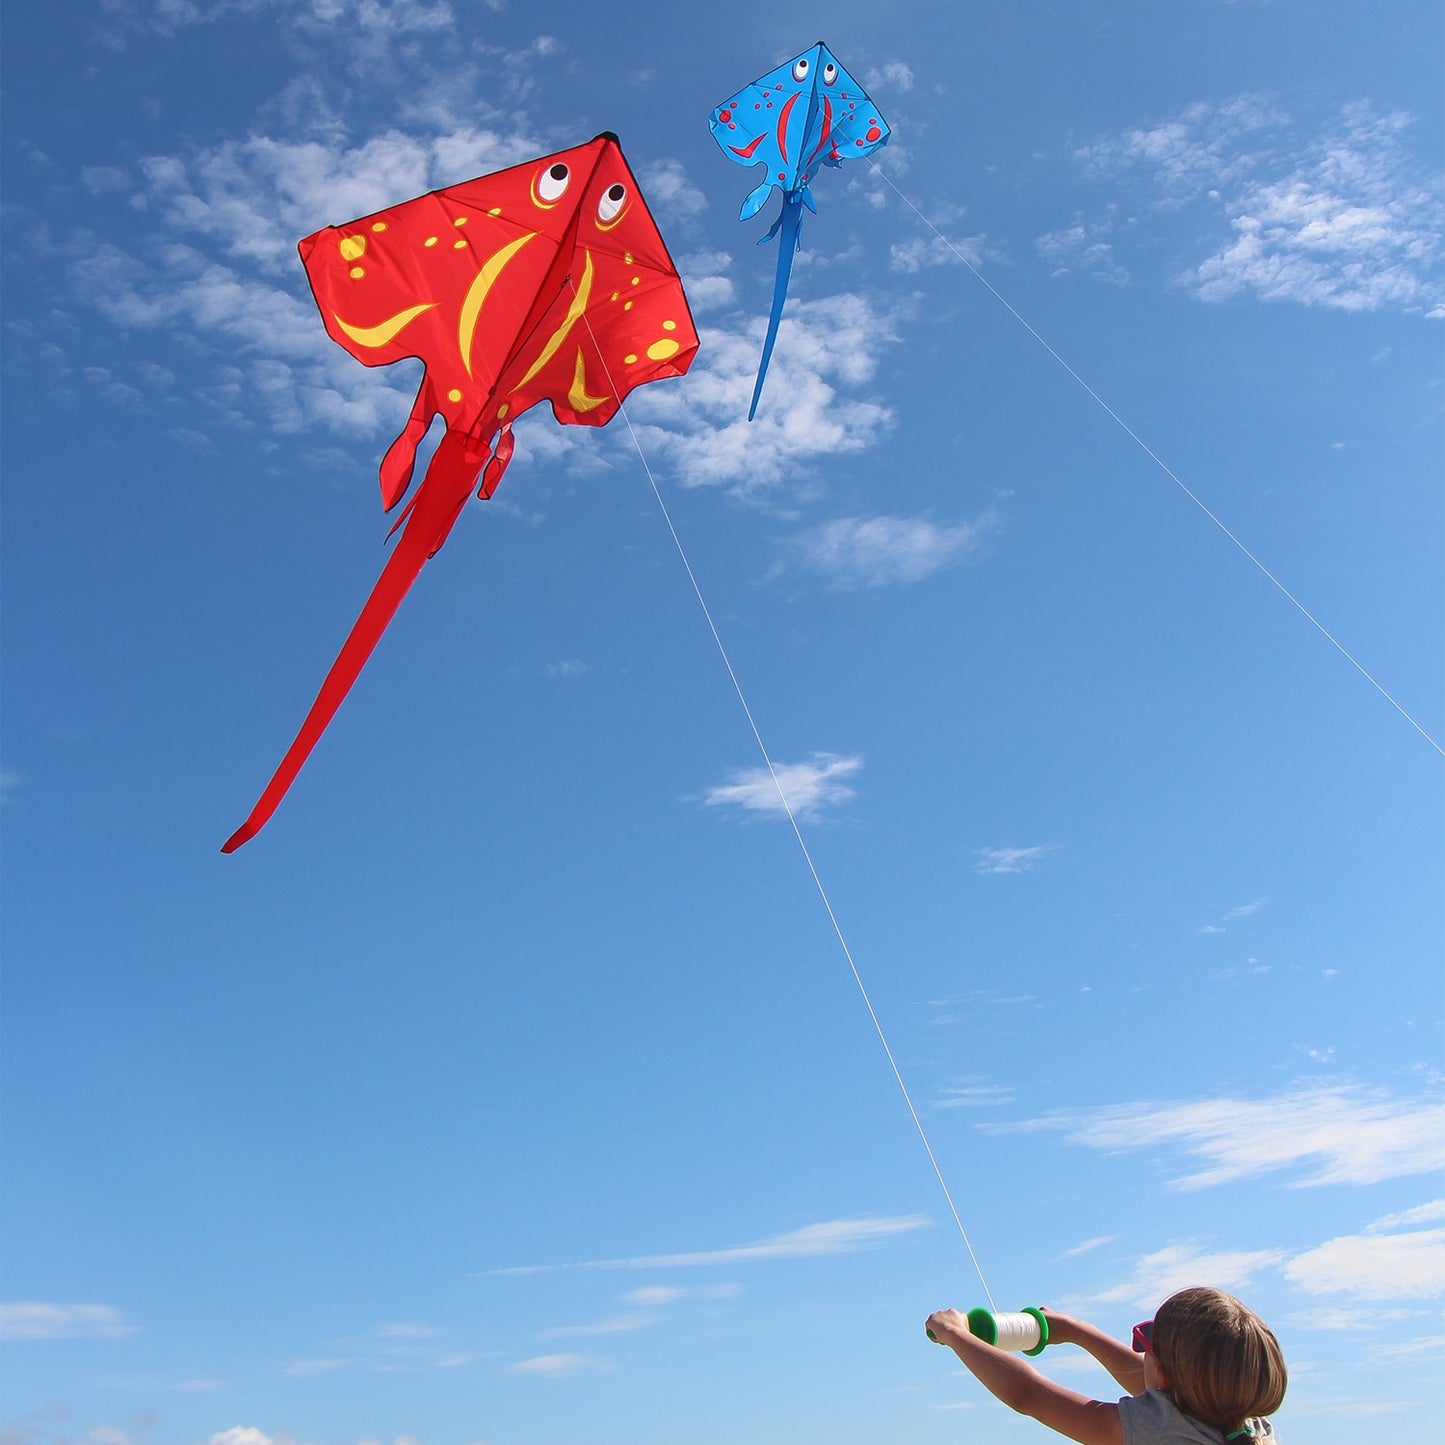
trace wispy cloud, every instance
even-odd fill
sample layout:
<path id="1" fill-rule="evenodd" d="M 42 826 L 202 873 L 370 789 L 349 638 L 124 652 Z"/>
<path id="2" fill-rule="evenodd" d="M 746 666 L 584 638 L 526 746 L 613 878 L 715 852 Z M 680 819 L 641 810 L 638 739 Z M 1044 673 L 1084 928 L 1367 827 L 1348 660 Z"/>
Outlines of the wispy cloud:
<path id="1" fill-rule="evenodd" d="M 1045 234 L 1034 244 L 1037 254 L 1049 264 L 1052 275 L 1061 276 L 1080 270 L 1116 285 L 1126 285 L 1131 277 L 1119 260 L 1113 238 L 1113 230 L 1116 222 L 1112 214 L 1105 223 L 1077 218 L 1072 225 Z"/>
<path id="2" fill-rule="evenodd" d="M 828 458 L 870 449 L 893 425 L 894 411 L 870 398 L 869 384 L 897 336 L 892 319 L 864 296 L 842 293 L 818 298 L 791 298 L 781 326 L 757 416 L 751 423 L 745 419 L 758 367 L 765 317 L 729 317 L 724 323 L 701 327 L 699 356 L 686 377 L 666 385 L 641 388 L 627 404 L 647 455 L 665 460 L 685 486 L 720 486 L 734 495 L 759 501 L 792 503 L 817 489 L 817 467 Z"/>
<path id="3" fill-rule="evenodd" d="M 554 1377 L 573 1374 L 592 1369 L 602 1368 L 601 1362 L 587 1356 L 561 1353 L 536 1356 L 516 1362 L 509 1367 L 513 1372 Z"/>
<path id="4" fill-rule="evenodd" d="M 825 808 L 840 806 L 854 798 L 854 790 L 848 781 L 862 768 L 862 758 L 815 751 L 807 762 L 775 763 L 771 772 L 766 766 L 736 770 L 727 782 L 708 789 L 703 800 L 708 806 L 740 808 L 749 814 L 786 814 L 789 810 L 800 819 L 816 819 Z"/>
<path id="5" fill-rule="evenodd" d="M 992 1084 L 975 1084 L 947 1086 L 940 1091 L 940 1097 L 935 1100 L 935 1108 L 975 1108 L 996 1107 L 1013 1102 L 1015 1091 L 1007 1086 Z"/>
<path id="6" fill-rule="evenodd" d="M 1360 1234 L 1336 1237 L 1291 1259 L 1284 1272 L 1293 1283 L 1310 1294 L 1343 1294 L 1358 1299 L 1433 1299 L 1445 1294 L 1445 1228 L 1388 1232 L 1372 1229 Z"/>
<path id="7" fill-rule="evenodd" d="M 111 1306 L 85 1303 L 63 1304 L 33 1301 L 19 1301 L 0 1305 L 0 1339 L 14 1341 L 120 1337 L 133 1333 L 135 1328 L 120 1311 Z"/>
<path id="8" fill-rule="evenodd" d="M 920 581 L 949 565 L 977 552 L 999 521 L 996 511 L 987 511 L 974 521 L 942 526 L 926 518 L 902 518 L 886 516 L 840 518 L 805 529 L 791 541 L 790 550 L 807 569 L 823 574 L 841 589 L 867 588 Z"/>
<path id="9" fill-rule="evenodd" d="M 1170 121 L 1085 148 L 1078 156 L 1093 173 L 1117 180 L 1141 174 L 1149 179 L 1157 205 L 1178 210 L 1193 203 L 1220 217 L 1230 235 L 1182 275 L 1183 283 L 1204 301 L 1220 301 L 1242 294 L 1350 310 L 1396 308 L 1444 316 L 1445 199 L 1440 182 L 1408 147 L 1413 120 L 1402 113 L 1380 114 L 1366 102 L 1349 105 L 1312 134 L 1268 97 L 1244 96 L 1217 104 L 1195 103 Z M 1094 237 L 1110 236 L 1110 220 L 1083 223 Z"/>
<path id="10" fill-rule="evenodd" d="M 213 1434 L 208 1438 L 208 1445 L 273 1445 L 273 1437 L 254 1427 L 235 1426 Z"/>
<path id="11" fill-rule="evenodd" d="M 1198 1189 L 1283 1171 L 1305 1171 L 1292 1183 L 1298 1187 L 1328 1184 L 1371 1184 L 1387 1179 L 1429 1173 L 1445 1167 L 1445 1107 L 1431 1099 L 1395 1099 L 1381 1090 L 1349 1085 L 1302 1087 L 1269 1099 L 1220 1098 L 1185 1102 L 1139 1102 L 1087 1110 L 1059 1110 L 1022 1123 L 980 1125 L 995 1133 L 1055 1130 L 1072 1143 L 1110 1152 L 1159 1148 L 1178 1149 L 1204 1166 L 1174 1179 L 1175 1188 Z"/>
<path id="12" fill-rule="evenodd" d="M 977 849 L 974 871 L 984 874 L 1015 874 L 1032 871 L 1041 860 L 1054 849 L 1055 845 L 1036 845 L 1024 847 L 990 847 Z"/>
<path id="13" fill-rule="evenodd" d="M 1244 1292 L 1263 1271 L 1278 1266 L 1287 1259 L 1287 1252 L 1279 1249 L 1246 1251 L 1232 1250 L 1212 1251 L 1187 1243 L 1171 1245 L 1146 1255 L 1138 1261 L 1132 1279 L 1095 1295 L 1099 1301 L 1131 1304 L 1141 1309 L 1151 1308 L 1178 1290 L 1203 1283 L 1234 1293 Z"/>
<path id="14" fill-rule="evenodd" d="M 1112 1235 L 1091 1238 L 1063 1251 L 1062 1257 L 1069 1258 L 1080 1256 L 1112 1243 L 1118 1236 Z"/>
<path id="15" fill-rule="evenodd" d="M 487 1271 L 493 1275 L 517 1275 L 570 1270 L 620 1270 L 686 1268 L 766 1260 L 803 1258 L 839 1254 L 873 1246 L 928 1225 L 927 1218 L 916 1216 L 876 1217 L 821 1222 L 750 1244 L 706 1250 L 553 1264 L 514 1266 Z"/>

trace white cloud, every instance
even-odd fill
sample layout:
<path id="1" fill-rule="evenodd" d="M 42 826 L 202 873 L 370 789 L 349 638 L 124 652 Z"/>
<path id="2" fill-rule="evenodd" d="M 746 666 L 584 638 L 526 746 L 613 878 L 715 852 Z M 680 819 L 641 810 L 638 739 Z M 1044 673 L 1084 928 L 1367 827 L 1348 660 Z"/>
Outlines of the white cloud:
<path id="1" fill-rule="evenodd" d="M 918 273 L 926 267 L 962 263 L 977 267 L 983 259 L 984 236 L 979 236 L 945 239 L 941 234 L 932 234 L 926 237 L 916 237 L 890 244 L 890 269 L 901 274 L 910 275 Z"/>
<path id="2" fill-rule="evenodd" d="M 515 1372 L 551 1376 L 569 1375 L 597 1366 L 597 1362 L 585 1356 L 570 1354 L 548 1354 L 519 1361 L 508 1367 Z"/>
<path id="3" fill-rule="evenodd" d="M 893 59 L 871 67 L 859 78 L 872 99 L 877 100 L 876 92 L 884 92 L 889 89 L 907 92 L 913 88 L 915 80 L 914 72 L 904 61 Z"/>
<path id="4" fill-rule="evenodd" d="M 1076 1257 L 1107 1245 L 1113 1242 L 1118 1236 L 1111 1235 L 1095 1237 L 1063 1251 L 1063 1258 Z"/>
<path id="5" fill-rule="evenodd" d="M 1394 1233 L 1371 1233 L 1336 1237 L 1293 1258 L 1285 1268 L 1285 1275 L 1309 1294 L 1345 1294 L 1358 1299 L 1431 1299 L 1445 1294 L 1445 1228 Z"/>
<path id="6" fill-rule="evenodd" d="M 645 168 L 638 178 L 644 195 L 655 214 L 682 217 L 696 216 L 707 207 L 706 196 L 688 181 L 682 163 L 672 159 L 660 159 Z"/>
<path id="7" fill-rule="evenodd" d="M 1037 863 L 1053 849 L 1055 845 L 1036 845 L 1027 847 L 991 847 L 977 850 L 978 861 L 975 865 L 975 871 L 984 874 L 1015 874 L 1032 871 Z"/>
<path id="8" fill-rule="evenodd" d="M 838 1254 L 873 1245 L 926 1226 L 929 1221 L 921 1216 L 905 1216 L 826 1221 L 750 1244 L 709 1250 L 556 1264 L 506 1267 L 487 1272 L 494 1275 L 520 1275 L 572 1269 L 657 1269 L 708 1266 L 769 1259 L 794 1259 Z"/>
<path id="9" fill-rule="evenodd" d="M 741 807 L 745 812 L 783 814 L 790 811 L 796 818 L 813 819 L 826 807 L 840 805 L 854 798 L 854 791 L 847 781 L 862 767 L 862 758 L 815 751 L 808 762 L 774 763 L 771 771 L 766 767 L 741 769 L 733 773 L 728 782 L 709 788 L 703 800 L 709 806 Z"/>
<path id="10" fill-rule="evenodd" d="M 1293 1168 L 1308 1171 L 1294 1182 L 1299 1187 L 1341 1183 L 1363 1184 L 1436 1171 L 1445 1165 L 1445 1106 L 1428 1100 L 1392 1098 L 1379 1090 L 1347 1085 L 1304 1086 L 1270 1099 L 1222 1098 L 1183 1102 L 1140 1102 L 1080 1111 L 1060 1110 L 1023 1123 L 980 1126 L 996 1132 L 1056 1130 L 1073 1143 L 1111 1152 L 1149 1148 L 1177 1148 L 1205 1165 L 1172 1181 L 1180 1189 L 1203 1188 Z"/>
<path id="11" fill-rule="evenodd" d="M 890 320 L 863 297 L 846 293 L 810 300 L 789 299 L 755 421 L 746 421 L 767 319 L 759 314 L 736 329 L 726 326 L 702 327 L 697 362 L 681 380 L 640 389 L 627 405 L 646 453 L 667 460 L 685 486 L 721 486 L 738 496 L 796 498 L 800 488 L 815 486 L 814 470 L 826 457 L 863 451 L 875 444 L 894 422 L 893 410 L 866 397 L 866 391 L 887 348 L 897 340 Z"/>
<path id="12" fill-rule="evenodd" d="M 996 513 L 989 511 L 974 521 L 942 526 L 925 518 L 847 517 L 815 525 L 793 538 L 792 549 L 809 569 L 828 575 L 840 588 L 858 588 L 919 581 L 955 561 L 977 551 L 998 522 Z"/>
<path id="13" fill-rule="evenodd" d="M 742 1286 L 737 1283 L 703 1287 L 646 1286 L 625 1292 L 620 1298 L 625 1303 L 643 1308 L 659 1308 L 690 1299 L 717 1300 L 738 1298 L 742 1293 Z"/>
<path id="14" fill-rule="evenodd" d="M 91 1304 L 61 1304 L 33 1301 L 21 1301 L 0 1304 L 0 1339 L 15 1341 L 87 1338 L 114 1338 L 134 1333 L 134 1328 L 119 1310 L 107 1305 Z"/>
<path id="15" fill-rule="evenodd" d="M 1136 1264 L 1133 1279 L 1095 1295 L 1100 1301 L 1131 1304 L 1141 1309 L 1150 1309 L 1178 1290 L 1204 1283 L 1232 1293 L 1243 1293 L 1262 1271 L 1277 1266 L 1287 1259 L 1284 1250 L 1228 1251 L 1208 1251 L 1189 1244 L 1173 1244 L 1143 1257 Z"/>
<path id="16" fill-rule="evenodd" d="M 400 1321 L 377 1325 L 375 1333 L 378 1337 L 386 1339 L 413 1340 L 423 1340 L 436 1338 L 446 1332 L 437 1327 L 414 1322 Z"/>
<path id="17" fill-rule="evenodd" d="M 1086 272 L 1117 285 L 1125 285 L 1130 281 L 1129 271 L 1119 262 L 1112 235 L 1113 217 L 1104 222 L 1077 219 L 1073 225 L 1047 233 L 1036 241 L 1035 248 L 1040 257 L 1049 263 L 1052 275 L 1061 276 L 1076 271 Z"/>
<path id="18" fill-rule="evenodd" d="M 983 1085 L 958 1085 L 945 1087 L 941 1092 L 941 1097 L 935 1100 L 935 1108 L 966 1108 L 995 1107 L 1013 1102 L 1015 1095 L 1014 1089 L 1002 1085 L 987 1084 Z"/>
<path id="19" fill-rule="evenodd" d="M 207 1445 L 272 1445 L 272 1437 L 254 1427 L 236 1426 L 211 1435 Z"/>
<path id="20" fill-rule="evenodd" d="M 285 1374 L 295 1377 L 306 1377 L 334 1372 L 352 1365 L 355 1361 L 342 1357 L 318 1357 L 297 1360 L 290 1363 L 285 1367 Z"/>
<path id="21" fill-rule="evenodd" d="M 1349 105 L 1315 137 L 1301 139 L 1299 125 L 1266 97 L 1244 96 L 1216 105 L 1192 104 L 1174 121 L 1079 151 L 1089 169 L 1115 179 L 1141 170 L 1151 178 L 1158 204 L 1176 210 L 1196 202 L 1222 217 L 1232 236 L 1184 274 L 1183 281 L 1201 299 L 1218 302 L 1248 291 L 1264 298 L 1357 311 L 1390 307 L 1445 316 L 1445 283 L 1441 274 L 1445 202 L 1440 183 L 1406 147 L 1412 119 L 1399 113 L 1380 115 L 1365 103 Z"/>
<path id="22" fill-rule="evenodd" d="M 1445 1219 L 1445 1199 L 1436 1199 L 1411 1209 L 1384 1216 L 1367 1226 L 1367 1231 L 1372 1234 L 1392 1231 L 1401 1228 Z"/>

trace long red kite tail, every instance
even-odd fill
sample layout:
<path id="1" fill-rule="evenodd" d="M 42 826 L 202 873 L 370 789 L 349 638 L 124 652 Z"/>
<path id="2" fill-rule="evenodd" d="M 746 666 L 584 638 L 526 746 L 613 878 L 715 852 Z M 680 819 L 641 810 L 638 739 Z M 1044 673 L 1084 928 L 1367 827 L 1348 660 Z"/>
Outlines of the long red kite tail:
<path id="1" fill-rule="evenodd" d="M 245 822 L 229 838 L 220 851 L 230 854 L 252 838 L 269 820 L 341 704 L 426 561 L 444 542 L 469 496 L 483 457 L 468 457 L 464 441 L 449 433 L 440 445 L 416 498 L 410 521 L 398 541 L 291 746 Z"/>

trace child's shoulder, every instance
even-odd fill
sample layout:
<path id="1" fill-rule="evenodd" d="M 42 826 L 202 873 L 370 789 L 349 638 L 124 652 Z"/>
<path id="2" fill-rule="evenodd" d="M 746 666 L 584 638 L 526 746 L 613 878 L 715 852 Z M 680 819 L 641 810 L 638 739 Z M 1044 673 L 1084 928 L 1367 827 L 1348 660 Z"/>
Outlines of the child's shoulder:
<path id="1" fill-rule="evenodd" d="M 1183 1413 L 1168 1394 L 1151 1388 L 1140 1395 L 1122 1398 L 1118 1406 L 1124 1445 L 1221 1445 L 1221 1433 Z"/>

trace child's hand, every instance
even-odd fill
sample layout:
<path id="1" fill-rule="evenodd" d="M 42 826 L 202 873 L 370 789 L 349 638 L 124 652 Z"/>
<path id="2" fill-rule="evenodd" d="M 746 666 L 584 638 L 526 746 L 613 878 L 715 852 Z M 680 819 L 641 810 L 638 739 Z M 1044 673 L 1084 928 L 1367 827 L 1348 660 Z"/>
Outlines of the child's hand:
<path id="1" fill-rule="evenodd" d="M 955 1309 L 947 1309 L 931 1313 L 926 1323 L 926 1330 L 930 1338 L 941 1344 L 950 1344 L 953 1339 L 969 1335 L 966 1315 Z"/>

